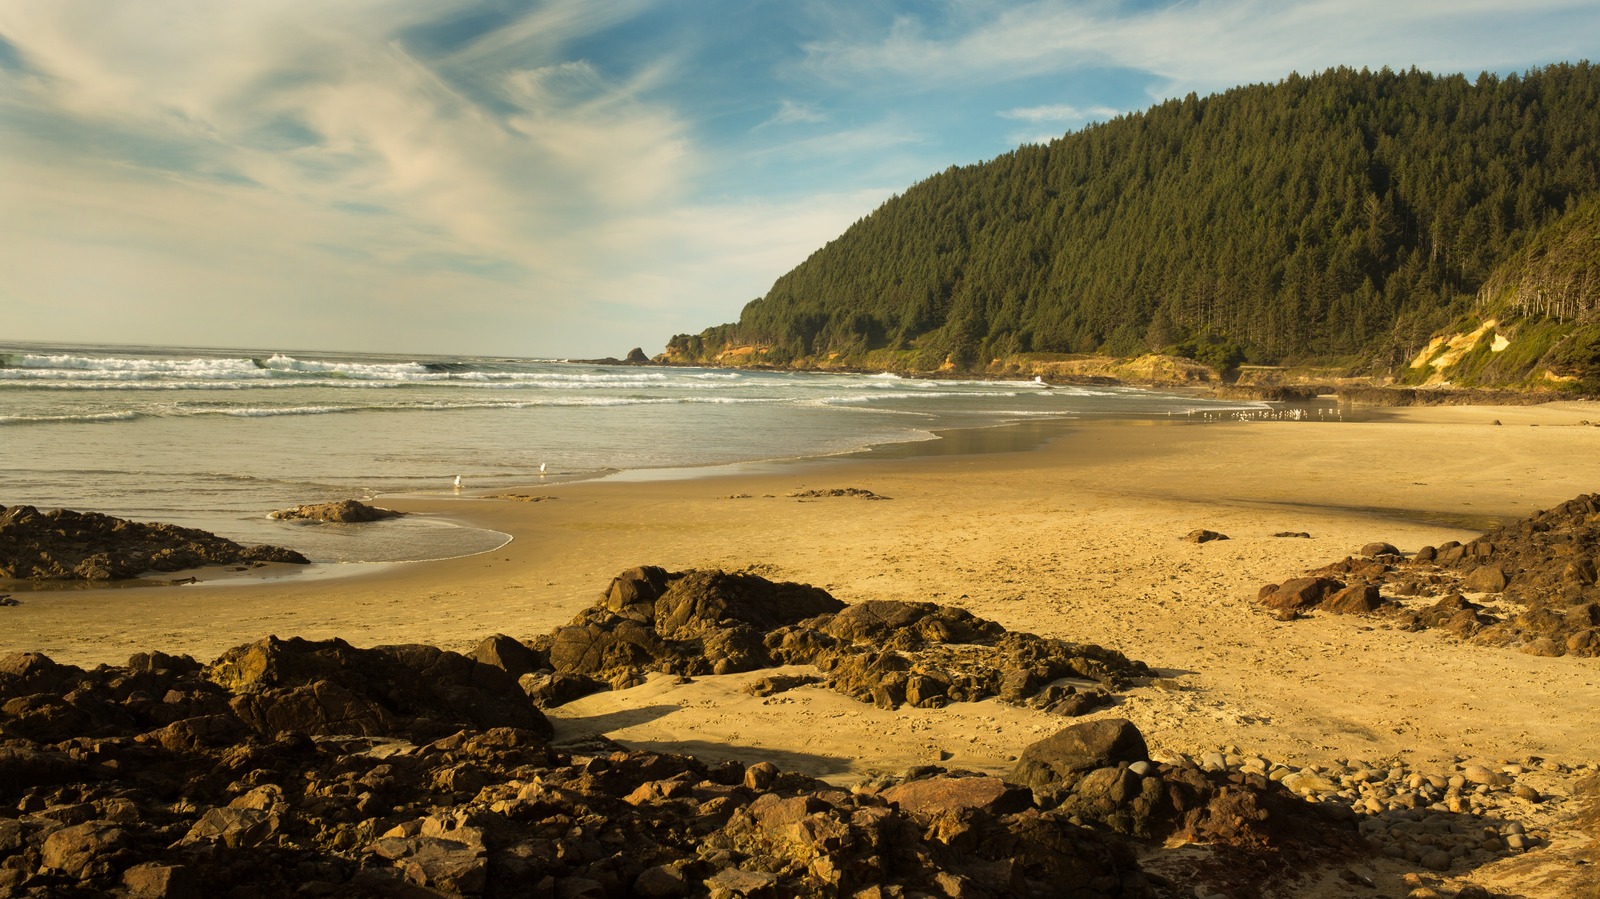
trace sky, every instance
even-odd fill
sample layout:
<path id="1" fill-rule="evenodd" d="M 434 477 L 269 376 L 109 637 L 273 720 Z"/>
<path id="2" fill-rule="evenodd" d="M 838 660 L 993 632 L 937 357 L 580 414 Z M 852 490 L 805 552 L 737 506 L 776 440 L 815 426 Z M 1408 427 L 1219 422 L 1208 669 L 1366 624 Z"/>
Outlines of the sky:
<path id="1" fill-rule="evenodd" d="M 977 162 L 1166 100 L 1341 66 L 1505 74 L 1560 61 L 1600 60 L 1600 4 L 1592 0 L 1072 0 L 467 0 L 0 0 L 0 340 L 572 358 L 659 352 L 670 337 L 736 319 L 743 304 L 885 200 L 947 167 Z"/>

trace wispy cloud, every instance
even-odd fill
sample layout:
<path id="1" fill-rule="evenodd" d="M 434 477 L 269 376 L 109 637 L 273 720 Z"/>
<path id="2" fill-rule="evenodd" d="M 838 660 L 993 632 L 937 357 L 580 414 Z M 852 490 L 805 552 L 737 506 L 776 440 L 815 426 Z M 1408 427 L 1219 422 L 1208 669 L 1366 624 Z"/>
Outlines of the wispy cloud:
<path id="1" fill-rule="evenodd" d="M 868 77 L 909 79 L 931 90 L 975 79 L 990 83 L 1073 72 L 1092 67 L 1118 67 L 1157 75 L 1165 90 L 1209 90 L 1339 65 L 1416 66 L 1443 71 L 1525 65 L 1530 58 L 1582 57 L 1593 50 L 1600 9 L 1579 0 L 1536 0 L 1513 7 L 1489 0 L 1396 2 L 1389 0 L 1203 0 L 1131 9 L 1115 2 L 1040 1 L 996 8 L 970 29 L 954 34 L 934 34 L 912 17 L 900 17 L 880 35 L 840 35 L 808 46 L 810 66 L 841 81 Z M 1550 23 L 1565 20 L 1570 27 L 1554 34 Z"/>
<path id="2" fill-rule="evenodd" d="M 1507 69 L 1596 55 L 1600 16 L 1591 0 L 1532 0 L 1513 9 L 1492 0 L 1186 0 L 1180 3 L 1088 0 L 755 4 L 734 0 L 536 0 L 232 0 L 223 4 L 174 0 L 7 0 L 0 4 L 0 311 L 22 337 L 284 344 L 596 355 L 734 317 L 739 306 L 887 196 L 931 173 L 1145 106 L 1150 99 L 1346 64 L 1452 70 Z"/>

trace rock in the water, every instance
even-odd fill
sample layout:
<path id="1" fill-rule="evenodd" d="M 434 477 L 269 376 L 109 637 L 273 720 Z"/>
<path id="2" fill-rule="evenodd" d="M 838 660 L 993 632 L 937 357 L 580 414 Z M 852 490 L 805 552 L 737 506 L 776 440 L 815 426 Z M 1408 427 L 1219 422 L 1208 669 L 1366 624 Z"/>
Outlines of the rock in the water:
<path id="1" fill-rule="evenodd" d="M 400 517 L 405 513 L 394 510 L 373 506 L 356 500 L 344 500 L 333 502 L 304 505 L 272 512 L 269 517 L 274 519 L 339 523 L 364 523 Z"/>
<path id="2" fill-rule="evenodd" d="M 1045 788 L 1061 785 L 1070 786 L 1091 770 L 1148 760 L 1148 750 L 1142 735 L 1132 723 L 1126 719 L 1108 718 L 1071 725 L 1051 736 L 1026 747 L 1013 771 L 1013 778 L 1022 785 L 1037 788 Z"/>
<path id="3" fill-rule="evenodd" d="M 61 510 L 42 512 L 30 506 L 0 507 L 0 579 L 37 580 L 118 580 L 130 578 L 147 571 L 171 572 L 217 564 L 236 564 L 246 562 L 281 562 L 307 565 L 308 559 L 292 550 L 269 546 L 246 546 L 205 531 L 157 523 L 138 523 L 101 514 Z"/>

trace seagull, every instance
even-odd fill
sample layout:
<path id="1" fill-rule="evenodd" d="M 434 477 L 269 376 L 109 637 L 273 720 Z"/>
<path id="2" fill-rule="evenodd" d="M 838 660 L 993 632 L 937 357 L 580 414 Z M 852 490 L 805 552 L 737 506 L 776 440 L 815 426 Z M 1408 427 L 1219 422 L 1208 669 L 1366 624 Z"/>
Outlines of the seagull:
<path id="1" fill-rule="evenodd" d="M 539 467 L 539 472 L 542 478 L 546 475 L 546 463 L 542 462 Z"/>
<path id="2" fill-rule="evenodd" d="M 460 475 L 456 475 L 454 479 L 454 487 L 458 492 L 462 487 L 462 479 Z"/>

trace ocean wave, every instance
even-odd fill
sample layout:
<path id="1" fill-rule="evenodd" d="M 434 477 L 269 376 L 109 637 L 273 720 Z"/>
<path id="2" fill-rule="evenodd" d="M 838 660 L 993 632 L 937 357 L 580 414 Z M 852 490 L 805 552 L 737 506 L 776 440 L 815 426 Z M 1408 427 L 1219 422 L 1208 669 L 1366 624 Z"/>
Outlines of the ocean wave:
<path id="1" fill-rule="evenodd" d="M 39 424 L 83 423 L 104 423 L 133 420 L 143 416 L 140 412 L 129 410 L 92 413 L 68 413 L 32 416 L 26 415 L 0 415 L 0 426 Z"/>

